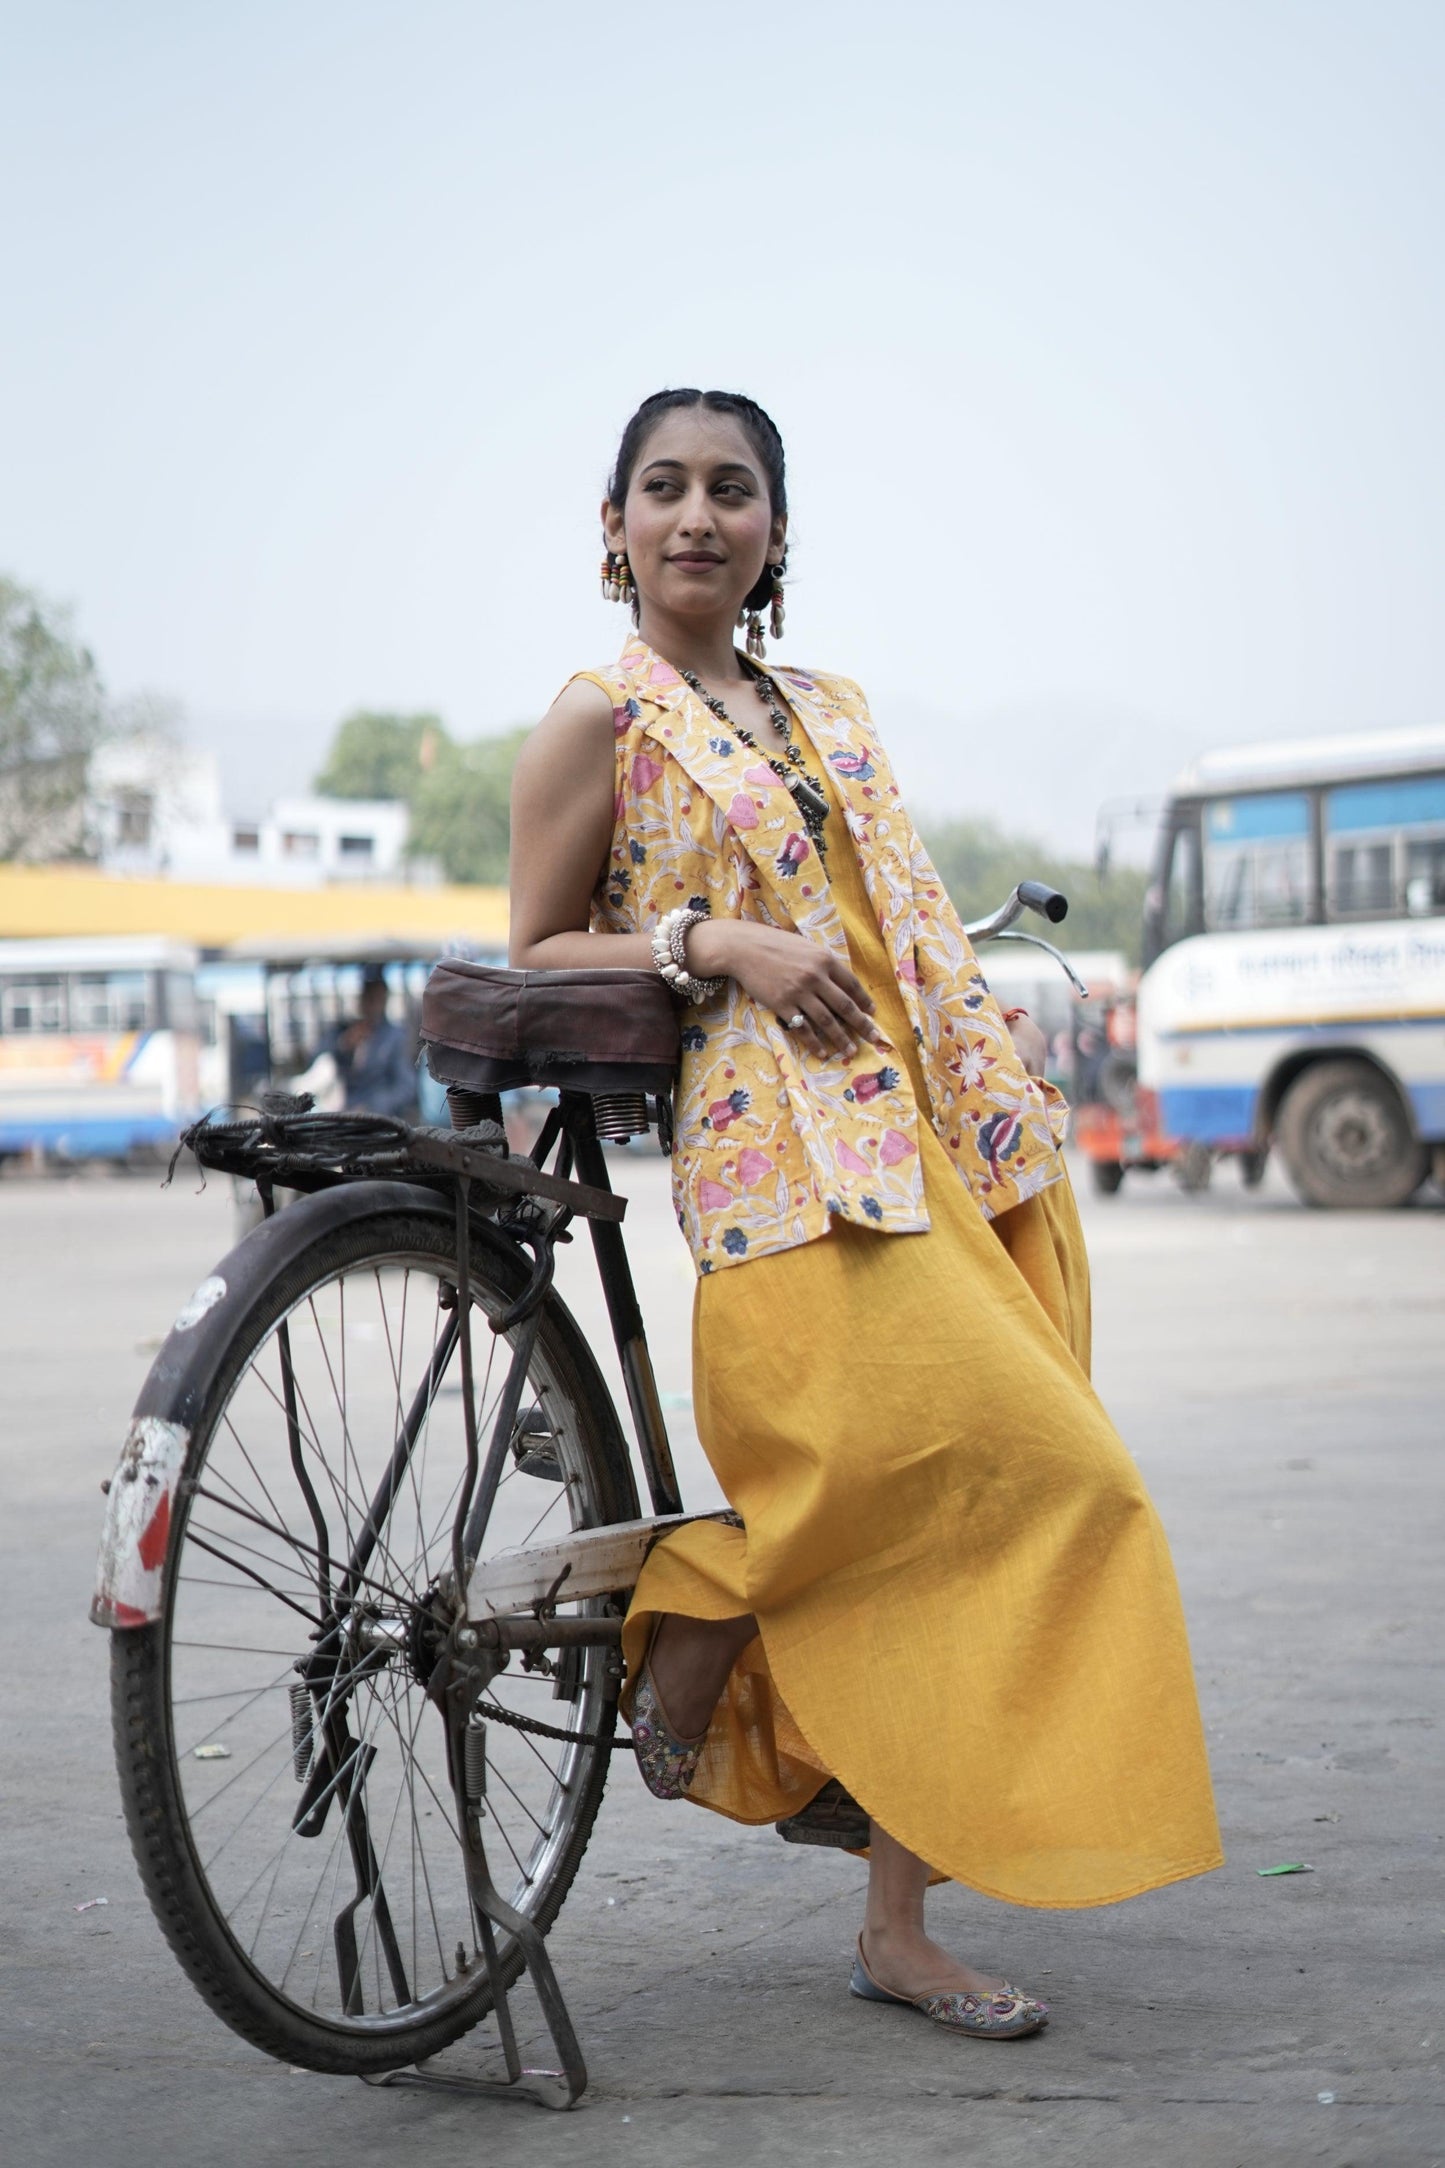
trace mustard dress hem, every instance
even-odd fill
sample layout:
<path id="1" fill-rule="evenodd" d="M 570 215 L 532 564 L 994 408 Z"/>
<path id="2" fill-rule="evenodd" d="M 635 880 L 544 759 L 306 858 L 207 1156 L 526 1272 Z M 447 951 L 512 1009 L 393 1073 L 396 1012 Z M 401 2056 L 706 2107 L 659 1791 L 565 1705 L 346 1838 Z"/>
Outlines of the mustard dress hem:
<path id="1" fill-rule="evenodd" d="M 635 1678 L 658 1614 L 758 1618 L 759 1634 L 739 1656 L 710 1724 L 689 1800 L 748 1826 L 796 1813 L 831 1775 L 937 1876 L 1027 1908 L 1076 1909 L 1109 1904 L 1212 1870 L 1223 1862 L 1185 1627 L 1167 1544 L 1138 1471 L 1089 1384 L 1089 1276 L 1075 1200 L 1065 1179 L 986 1222 L 931 1127 L 926 1082 L 847 827 L 831 818 L 827 870 L 856 972 L 872 993 L 886 1048 L 860 1048 L 852 1090 L 914 1089 L 929 1230 L 896 1234 L 835 1217 L 826 1236 L 699 1279 L 693 1317 L 694 1407 L 699 1441 L 743 1527 L 692 1522 L 656 1545 L 642 1568 L 623 1631 L 628 1678 Z M 718 1180 L 739 1179 L 719 1136 Z"/>

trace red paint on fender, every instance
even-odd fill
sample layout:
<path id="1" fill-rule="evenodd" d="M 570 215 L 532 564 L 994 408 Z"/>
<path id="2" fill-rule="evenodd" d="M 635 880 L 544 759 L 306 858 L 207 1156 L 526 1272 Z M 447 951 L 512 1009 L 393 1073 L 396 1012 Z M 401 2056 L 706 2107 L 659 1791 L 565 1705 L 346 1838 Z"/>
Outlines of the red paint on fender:
<path id="1" fill-rule="evenodd" d="M 154 1571 L 164 1563 L 168 1541 L 170 1522 L 170 1501 L 168 1493 L 163 1492 L 154 1512 L 138 1540 L 137 1552 L 141 1565 L 148 1571 Z"/>

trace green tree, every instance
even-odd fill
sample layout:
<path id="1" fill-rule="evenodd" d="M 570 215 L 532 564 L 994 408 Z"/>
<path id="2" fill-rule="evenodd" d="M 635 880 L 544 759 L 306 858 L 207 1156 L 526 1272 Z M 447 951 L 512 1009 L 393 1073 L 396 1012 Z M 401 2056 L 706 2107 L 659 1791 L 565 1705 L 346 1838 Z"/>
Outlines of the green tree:
<path id="1" fill-rule="evenodd" d="M 1001 903 L 1018 879 L 1040 879 L 1068 895 L 1069 917 L 1058 930 L 1064 949 L 1120 949 L 1131 963 L 1139 962 L 1143 900 L 1148 877 L 1141 868 L 1115 868 L 1101 884 L 1092 864 L 1061 856 L 1030 839 L 1009 835 L 990 822 L 961 820 L 928 825 L 924 840 L 962 919 L 984 917 Z M 1046 932 L 1041 921 L 1026 921 L 1035 931 Z"/>
<path id="2" fill-rule="evenodd" d="M 453 744 L 440 718 L 432 713 L 403 714 L 359 709 L 343 719 L 334 735 L 325 766 L 315 779 L 315 788 L 323 795 L 341 798 L 411 801 L 431 770 L 443 761 Z"/>
<path id="3" fill-rule="evenodd" d="M 449 881 L 500 885 L 507 880 L 510 833 L 510 788 L 513 765 L 528 730 L 523 726 L 501 736 L 458 745 L 450 743 L 429 771 L 423 775 L 411 799 L 412 818 L 408 849 L 412 855 L 437 859 Z"/>
<path id="4" fill-rule="evenodd" d="M 400 800 L 411 809 L 408 856 L 436 860 L 449 881 L 489 884 L 506 882 L 510 829 L 509 805 L 512 768 L 526 731 L 521 728 L 502 736 L 458 744 L 435 714 L 358 710 L 341 721 L 314 787 L 328 796 Z"/>
<path id="5" fill-rule="evenodd" d="M 106 730 L 108 710 L 92 653 L 76 639 L 69 613 L 0 574 L 0 860 L 39 860 L 85 856 L 88 845 L 85 816 L 87 771 L 90 757 Z"/>

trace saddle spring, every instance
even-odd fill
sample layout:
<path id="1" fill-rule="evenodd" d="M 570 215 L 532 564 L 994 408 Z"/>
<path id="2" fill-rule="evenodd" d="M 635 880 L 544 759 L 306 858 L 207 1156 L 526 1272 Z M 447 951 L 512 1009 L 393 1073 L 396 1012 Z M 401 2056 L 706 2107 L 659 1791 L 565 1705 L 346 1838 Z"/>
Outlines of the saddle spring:
<path id="1" fill-rule="evenodd" d="M 645 1134 L 651 1126 L 651 1114 L 647 1097 L 643 1092 L 620 1091 L 594 1095 L 592 1101 L 595 1129 L 600 1140 L 624 1144 L 634 1136 Z"/>

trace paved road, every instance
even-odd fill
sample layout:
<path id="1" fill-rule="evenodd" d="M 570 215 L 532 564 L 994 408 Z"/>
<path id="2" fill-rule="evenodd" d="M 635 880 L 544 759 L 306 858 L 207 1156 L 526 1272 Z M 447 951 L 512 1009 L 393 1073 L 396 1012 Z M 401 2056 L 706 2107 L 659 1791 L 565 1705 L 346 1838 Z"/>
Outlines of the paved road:
<path id="1" fill-rule="evenodd" d="M 712 2163 L 1113 2164 L 1393 2168 L 1445 2161 L 1440 1605 L 1445 1489 L 1445 1211 L 1435 1204 L 1380 1218 L 1307 1215 L 1273 1185 L 1245 1197 L 1226 1175 L 1207 1198 L 1182 1199 L 1161 1179 L 1087 1208 L 1097 1279 L 1098 1382 L 1148 1477 L 1173 1539 L 1192 1626 L 1230 1861 L 1215 1877 L 1096 1914 L 1012 1911 L 949 1887 L 934 1902 L 957 1945 L 1047 1992 L 1057 2015 L 1047 2035 L 1010 2047 L 948 2041 L 910 2015 L 859 2004 L 844 1992 L 862 1868 L 648 1798 L 629 1769 L 616 1769 L 587 1864 L 551 1942 L 594 2076 L 586 2106 L 573 2116 L 365 2089 L 275 2066 L 221 2029 L 176 1970 L 148 1914 L 128 1855 L 111 1771 L 103 1639 L 84 1622 L 104 1476 L 158 1332 L 231 1239 L 226 1189 L 99 1178 L 0 1184 L 4 1617 L 11 1648 L 4 1695 L 1 2142 L 6 2168 L 151 2168 L 158 2159 L 330 2168 L 456 2160 L 641 2168 Z M 689 1276 L 654 1160 L 633 1160 L 634 1223 L 664 1391 L 677 1406 L 693 1503 L 713 1495 L 686 1430 Z M 1309 1876 L 1260 1880 L 1256 1867 L 1309 1860 Z M 489 2030 L 452 2058 L 477 2068 Z"/>

